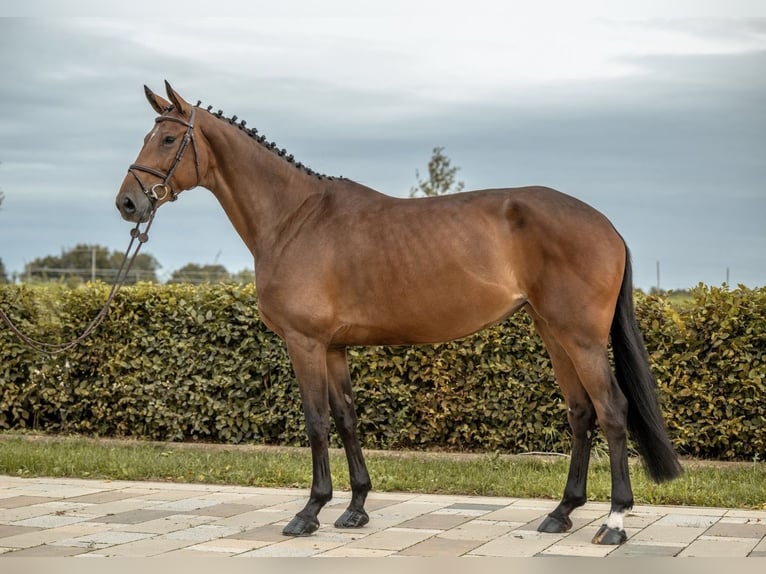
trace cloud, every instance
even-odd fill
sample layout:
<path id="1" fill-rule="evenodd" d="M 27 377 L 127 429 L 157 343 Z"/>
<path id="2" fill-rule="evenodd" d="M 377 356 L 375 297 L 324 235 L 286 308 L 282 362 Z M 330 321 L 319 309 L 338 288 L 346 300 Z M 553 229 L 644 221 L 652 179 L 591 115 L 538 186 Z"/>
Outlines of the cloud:
<path id="1" fill-rule="evenodd" d="M 0 85 L 0 184 L 7 195 L 0 218 L 0 256 L 10 269 L 19 269 L 23 262 L 77 242 L 122 242 L 122 227 L 111 202 L 154 117 L 142 96 L 143 82 L 159 92 L 166 77 L 190 101 L 200 100 L 244 119 L 315 170 L 351 178 L 394 195 L 406 195 L 436 145 L 443 145 L 469 188 L 531 184 L 551 185 L 578 196 L 606 212 L 634 246 L 639 284 L 651 284 L 656 258 L 678 260 L 680 287 L 716 276 L 708 269 L 721 269 L 724 257 L 738 268 L 753 268 L 748 281 L 763 284 L 763 231 L 756 217 L 766 212 L 764 203 L 766 110 L 762 104 L 766 90 L 766 25 L 762 19 L 697 17 L 682 19 L 608 13 L 598 19 L 574 9 L 552 20 L 545 7 L 524 14 L 504 3 L 483 12 L 473 8 L 448 11 L 436 18 L 418 4 L 405 13 L 352 6 L 344 17 L 305 17 L 280 6 L 257 18 L 120 18 L 45 20 L 0 19 L 0 51 L 15 57 L 0 59 L 0 75 L 15 80 Z M 238 269 L 249 266 L 248 255 L 228 225 L 209 194 L 198 189 L 162 212 L 150 250 L 169 270 L 221 248 L 237 256 L 224 263 Z M 217 246 L 203 240 L 198 230 L 215 224 Z"/>

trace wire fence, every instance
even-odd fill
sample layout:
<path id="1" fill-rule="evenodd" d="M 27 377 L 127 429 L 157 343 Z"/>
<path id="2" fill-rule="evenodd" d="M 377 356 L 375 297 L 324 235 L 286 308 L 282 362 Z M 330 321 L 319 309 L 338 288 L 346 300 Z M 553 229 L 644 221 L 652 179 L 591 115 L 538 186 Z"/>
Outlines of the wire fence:
<path id="1" fill-rule="evenodd" d="M 50 282 L 79 283 L 102 281 L 106 283 L 111 283 L 116 279 L 119 269 L 115 268 L 85 268 L 27 267 L 23 273 L 13 273 L 9 280 L 14 283 L 46 283 Z M 250 283 L 254 281 L 254 273 L 243 271 L 234 274 L 218 271 L 191 271 L 177 270 L 159 277 L 154 270 L 132 269 L 126 277 L 125 284 L 132 284 L 143 282 L 168 283 L 189 283 L 196 284 L 225 282 L 230 283 Z"/>

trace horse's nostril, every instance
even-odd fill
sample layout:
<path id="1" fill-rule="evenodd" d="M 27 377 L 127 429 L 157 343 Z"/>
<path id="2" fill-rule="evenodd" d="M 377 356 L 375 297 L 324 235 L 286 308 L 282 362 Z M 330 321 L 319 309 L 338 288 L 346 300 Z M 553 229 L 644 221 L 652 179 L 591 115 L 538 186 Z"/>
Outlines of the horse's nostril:
<path id="1" fill-rule="evenodd" d="M 133 202 L 129 197 L 124 197 L 122 202 L 123 210 L 125 213 L 130 214 L 134 213 L 136 210 L 135 204 Z"/>

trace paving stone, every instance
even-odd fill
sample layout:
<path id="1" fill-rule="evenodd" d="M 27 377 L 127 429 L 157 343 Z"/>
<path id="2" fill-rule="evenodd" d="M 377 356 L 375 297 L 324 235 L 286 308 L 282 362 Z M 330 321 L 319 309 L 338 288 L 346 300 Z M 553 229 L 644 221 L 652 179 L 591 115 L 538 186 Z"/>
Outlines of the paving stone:
<path id="1" fill-rule="evenodd" d="M 508 534 L 488 542 L 469 552 L 468 556 L 509 557 L 532 557 L 564 538 L 563 534 L 550 534 L 531 531 L 515 530 Z"/>
<path id="2" fill-rule="evenodd" d="M 551 510 L 539 508 L 517 507 L 512 505 L 484 515 L 482 518 L 486 520 L 512 522 L 519 522 L 525 524 L 535 520 L 542 520 Z"/>
<path id="3" fill-rule="evenodd" d="M 87 549 L 81 548 L 46 545 L 40 545 L 3 554 L 2 558 L 13 558 L 17 557 L 38 558 L 75 556 L 83 553 Z"/>
<path id="4" fill-rule="evenodd" d="M 74 497 L 67 499 L 71 502 L 79 502 L 95 504 L 102 504 L 125 500 L 137 497 L 139 493 L 131 493 L 121 489 L 122 490 L 110 490 Z"/>
<path id="5" fill-rule="evenodd" d="M 51 514 L 47 514 L 45 515 L 39 516 L 17 521 L 12 524 L 15 526 L 24 526 L 42 528 L 48 529 L 73 524 L 87 520 L 86 518 L 82 517 Z"/>
<path id="6" fill-rule="evenodd" d="M 719 516 L 695 515 L 681 514 L 673 512 L 675 513 L 667 514 L 661 518 L 655 523 L 659 526 L 673 526 L 699 528 L 707 528 L 713 525 L 719 520 Z"/>
<path id="7" fill-rule="evenodd" d="M 77 523 L 75 524 L 57 528 L 45 529 L 28 529 L 28 532 L 8 537 L 2 539 L 2 546 L 19 549 L 24 548 L 28 548 L 52 543 L 61 540 L 98 532 L 103 530 L 103 526 L 84 523 Z"/>
<path id="8" fill-rule="evenodd" d="M 187 547 L 188 551 L 209 552 L 217 554 L 226 554 L 235 555 L 250 551 L 269 545 L 269 543 L 255 540 L 248 540 L 225 538 L 210 541 L 203 543 Z"/>
<path id="9" fill-rule="evenodd" d="M 758 541 L 752 538 L 712 537 L 704 536 L 696 540 L 681 551 L 677 556 L 684 557 L 746 557 L 754 550 L 757 545 Z"/>
<path id="10" fill-rule="evenodd" d="M 177 531 L 167 534 L 167 538 L 171 539 L 188 540 L 201 542 L 219 538 L 224 538 L 238 531 L 237 529 L 228 527 L 204 524 L 197 526 Z"/>
<path id="11" fill-rule="evenodd" d="M 149 509 L 137 509 L 114 514 L 99 516 L 91 520 L 94 522 L 126 524 L 136 524 L 164 518 L 178 514 L 177 512 L 167 510 Z"/>
<path id="12" fill-rule="evenodd" d="M 473 520 L 439 534 L 437 537 L 452 540 L 476 540 L 485 542 L 504 535 L 517 528 L 522 525 L 518 523 L 498 522 L 482 520 Z"/>
<path id="13" fill-rule="evenodd" d="M 253 540 L 267 542 L 279 542 L 284 541 L 286 537 L 282 532 L 282 526 L 272 525 L 266 525 L 229 535 L 227 538 L 246 540 Z"/>
<path id="14" fill-rule="evenodd" d="M 689 544 L 704 533 L 708 529 L 704 527 L 695 528 L 689 527 L 682 527 L 671 525 L 661 525 L 658 523 L 654 523 L 634 535 L 632 539 L 636 541 L 643 541 L 647 543 L 652 543 L 657 542 L 662 543 Z"/>
<path id="15" fill-rule="evenodd" d="M 642 505 L 633 510 L 639 509 L 643 512 L 655 513 L 661 516 L 670 515 L 676 516 L 680 515 L 705 516 L 722 518 L 729 510 L 725 508 L 699 507 L 685 506 L 674 506 L 670 507 L 650 505 Z"/>
<path id="16" fill-rule="evenodd" d="M 491 512 L 505 507 L 505 505 L 498 504 L 466 503 L 456 503 L 445 507 L 445 510 L 463 510 L 480 511 Z"/>
<path id="17" fill-rule="evenodd" d="M 715 536 L 741 538 L 755 538 L 760 539 L 766 536 L 766 522 L 756 523 L 732 523 L 718 522 L 712 526 L 705 532 L 705 536 Z"/>
<path id="18" fill-rule="evenodd" d="M 761 551 L 766 552 L 766 538 L 764 538 L 758 543 L 754 549 L 754 551 L 758 551 L 759 552 Z"/>
<path id="19" fill-rule="evenodd" d="M 162 537 L 156 537 L 154 538 L 148 538 L 136 541 L 109 547 L 98 551 L 99 554 L 110 557 L 146 557 L 163 556 L 170 552 L 189 546 L 191 542 L 184 540 L 172 540 Z"/>
<path id="20" fill-rule="evenodd" d="M 88 485 L 88 483 L 75 480 L 69 480 L 63 481 L 59 480 L 47 482 L 51 479 L 46 479 L 46 481 L 36 482 L 31 482 L 24 487 L 29 492 L 34 493 L 38 496 L 59 499 L 77 497 L 89 494 L 92 494 L 106 490 L 95 486 Z"/>
<path id="21" fill-rule="evenodd" d="M 383 509 L 369 513 L 370 519 L 369 527 L 379 529 L 395 527 L 406 521 L 431 512 L 441 509 L 445 505 L 429 502 L 410 502 L 408 501 L 395 504 Z"/>
<path id="22" fill-rule="evenodd" d="M 138 510 L 151 510 L 155 506 L 139 499 L 126 499 L 124 500 L 119 500 L 92 505 L 83 510 L 96 518 L 101 518 Z"/>
<path id="23" fill-rule="evenodd" d="M 614 546 L 598 545 L 594 544 L 582 545 L 572 545 L 564 542 L 561 542 L 548 547 L 536 555 L 541 556 L 578 557 L 585 557 L 598 558 L 607 556 L 617 548 Z"/>
<path id="24" fill-rule="evenodd" d="M 10 509 L 35 505 L 56 500 L 55 498 L 38 496 L 14 496 L 0 499 L 0 509 Z"/>
<path id="25" fill-rule="evenodd" d="M 0 546 L 3 546 L 3 539 L 6 538 L 28 533 L 35 532 L 41 529 L 40 528 L 30 527 L 16 526 L 4 525 L 0 524 Z"/>
<path id="26" fill-rule="evenodd" d="M 412 528 L 438 530 L 447 530 L 453 528 L 470 520 L 467 516 L 456 514 L 454 515 L 450 514 L 430 513 L 402 522 L 399 526 L 403 528 Z"/>
<path id="27" fill-rule="evenodd" d="M 263 507 L 254 505 L 230 503 L 218 503 L 214 505 L 202 508 L 194 512 L 197 514 L 216 517 L 225 518 L 242 514 L 258 510 Z"/>
<path id="28" fill-rule="evenodd" d="M 677 555 L 684 547 L 683 545 L 654 545 L 632 544 L 627 543 L 622 545 L 613 552 L 608 555 L 612 557 L 672 557 Z"/>
<path id="29" fill-rule="evenodd" d="M 442 530 L 429 530 L 393 527 L 382 531 L 377 532 L 358 540 L 353 541 L 348 544 L 348 547 L 376 549 L 399 551 L 403 550 L 437 534 L 441 534 Z"/>
<path id="30" fill-rule="evenodd" d="M 277 544 L 246 552 L 237 555 L 238 557 L 247 558 L 267 558 L 271 557 L 286 558 L 306 558 L 320 554 L 319 550 L 311 548 L 299 548 L 284 546 Z"/>
<path id="31" fill-rule="evenodd" d="M 39 505 L 33 505 L 31 506 L 22 506 L 11 509 L 0 510 L 0 524 L 13 524 L 19 521 L 45 515 L 50 514 L 50 509 Z"/>
<path id="32" fill-rule="evenodd" d="M 631 528 L 640 529 L 648 526 L 658 521 L 662 516 L 662 515 L 646 513 L 629 513 L 624 518 L 624 528 Z"/>
<path id="33" fill-rule="evenodd" d="M 732 509 L 725 512 L 725 517 L 743 517 L 752 520 L 759 520 L 766 523 L 766 510 L 754 510 L 736 509 Z"/>
<path id="34" fill-rule="evenodd" d="M 196 511 L 218 505 L 218 501 L 201 498 L 184 498 L 173 501 L 164 503 L 156 506 L 156 510 L 168 510 L 176 512 L 185 512 Z M 202 514 L 199 511 L 198 514 Z"/>
<path id="35" fill-rule="evenodd" d="M 438 557 L 458 557 L 463 555 L 484 543 L 485 541 L 464 539 L 460 540 L 441 538 L 437 536 L 423 541 L 399 552 L 396 554 L 401 556 Z"/>
<path id="36" fill-rule="evenodd" d="M 369 513 L 389 508 L 394 505 L 399 504 L 400 500 L 389 498 L 375 498 L 369 497 L 365 503 L 365 510 Z M 344 506 L 345 507 L 349 506 L 347 502 Z"/>
<path id="37" fill-rule="evenodd" d="M 162 534 L 172 533 L 177 531 L 191 528 L 199 525 L 208 523 L 211 517 L 202 517 L 185 514 L 175 514 L 162 518 L 160 518 L 146 522 L 120 526 L 114 530 L 122 531 L 141 532 L 147 533 Z"/>
<path id="38" fill-rule="evenodd" d="M 267 546 L 244 553 L 239 556 L 245 557 L 305 557 L 312 556 L 343 546 L 343 541 L 317 538 L 313 536 L 307 537 L 287 538 L 284 542 Z"/>
<path id="39" fill-rule="evenodd" d="M 63 540 L 53 543 L 58 546 L 70 546 L 93 549 L 94 548 L 102 549 L 108 547 L 144 539 L 151 536 L 151 534 L 130 532 L 109 531 L 105 531 L 74 538 Z"/>
<path id="40" fill-rule="evenodd" d="M 241 529 L 246 529 L 290 520 L 296 514 L 292 511 L 263 509 L 239 514 L 224 518 L 212 521 L 211 524 L 222 526 L 233 527 Z M 210 520 L 211 516 L 206 518 Z M 203 508 L 200 512 L 204 512 Z"/>
<path id="41" fill-rule="evenodd" d="M 40 508 L 46 508 L 49 512 L 57 514 L 68 514 L 81 511 L 86 511 L 94 507 L 92 504 L 79 502 L 71 502 L 69 498 L 68 500 L 56 500 L 35 505 Z"/>
<path id="42" fill-rule="evenodd" d="M 315 555 L 318 558 L 379 558 L 394 555 L 396 551 L 377 549 L 355 548 L 351 548 L 347 546 L 343 546 Z"/>

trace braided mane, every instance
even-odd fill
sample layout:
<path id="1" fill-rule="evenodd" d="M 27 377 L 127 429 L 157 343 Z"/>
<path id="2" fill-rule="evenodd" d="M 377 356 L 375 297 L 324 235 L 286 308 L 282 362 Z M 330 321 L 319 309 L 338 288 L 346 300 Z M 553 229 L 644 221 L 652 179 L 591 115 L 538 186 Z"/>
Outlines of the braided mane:
<path id="1" fill-rule="evenodd" d="M 246 128 L 246 121 L 242 120 L 237 124 L 238 117 L 234 115 L 231 117 L 225 117 L 220 109 L 215 112 L 211 111 L 213 106 L 209 105 L 206 109 L 211 115 L 236 127 L 248 135 L 263 147 L 282 158 L 304 172 L 319 179 L 326 179 L 330 180 L 345 179 L 341 177 L 328 176 L 315 171 L 300 162 L 297 162 L 292 154 L 288 154 L 285 148 L 280 149 L 274 141 L 269 142 L 265 135 L 259 134 L 257 128 Z M 195 106 L 200 107 L 202 103 L 199 100 Z"/>

